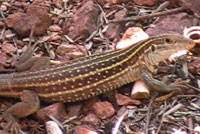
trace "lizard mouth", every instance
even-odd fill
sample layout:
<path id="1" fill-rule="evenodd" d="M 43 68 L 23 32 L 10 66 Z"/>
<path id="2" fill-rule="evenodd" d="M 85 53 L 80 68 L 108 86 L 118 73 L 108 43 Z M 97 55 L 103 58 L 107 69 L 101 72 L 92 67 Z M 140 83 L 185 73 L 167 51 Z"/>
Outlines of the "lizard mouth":
<path id="1" fill-rule="evenodd" d="M 170 55 L 169 60 L 172 61 L 176 59 L 178 57 L 183 56 L 181 55 L 186 55 L 188 51 L 186 50 L 180 50 Z"/>

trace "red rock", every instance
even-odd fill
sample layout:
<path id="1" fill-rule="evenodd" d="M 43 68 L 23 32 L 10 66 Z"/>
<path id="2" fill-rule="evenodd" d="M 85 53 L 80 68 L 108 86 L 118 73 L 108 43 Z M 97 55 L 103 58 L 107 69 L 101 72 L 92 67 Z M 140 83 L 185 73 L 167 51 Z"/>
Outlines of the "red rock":
<path id="1" fill-rule="evenodd" d="M 73 105 L 68 105 L 67 110 L 66 108 L 67 112 L 67 117 L 78 116 L 80 114 L 82 106 L 82 104 L 71 104 Z"/>
<path id="2" fill-rule="evenodd" d="M 7 6 L 3 5 L 0 5 L 0 10 L 1 12 L 5 12 L 7 10 Z"/>
<path id="3" fill-rule="evenodd" d="M 75 126 L 73 134 L 98 134 L 94 129 L 86 125 L 81 125 L 76 127 Z"/>
<path id="4" fill-rule="evenodd" d="M 8 55 L 7 55 L 1 51 L 0 52 L 0 60 L 1 58 L 0 63 L 0 69 L 4 69 L 4 66 L 8 64 L 5 63 L 7 62 L 9 58 Z"/>
<path id="5" fill-rule="evenodd" d="M 59 55 L 63 56 L 67 53 L 74 51 L 76 48 L 75 47 L 77 46 L 73 45 L 63 42 L 60 46 L 57 47 L 56 53 Z"/>
<path id="6" fill-rule="evenodd" d="M 117 37 L 118 37 L 120 33 L 122 30 L 122 24 L 120 23 L 112 23 L 110 24 L 109 24 L 108 28 L 105 34 L 105 36 L 111 40 L 112 40 Z M 116 13 L 115 14 L 115 19 L 119 20 L 125 17 L 127 13 L 127 10 L 123 9 L 125 10 L 121 10 Z"/>
<path id="7" fill-rule="evenodd" d="M 56 35 L 52 37 L 51 40 L 54 41 L 61 40 L 63 38 L 59 35 Z"/>
<path id="8" fill-rule="evenodd" d="M 25 13 L 15 13 L 10 15 L 5 19 L 5 21 L 6 25 L 11 28 L 14 27 L 15 23 L 21 19 L 23 16 L 24 18 Z"/>
<path id="9" fill-rule="evenodd" d="M 88 37 L 89 37 L 90 34 L 97 29 L 97 25 L 96 24 L 98 16 L 100 11 L 97 5 L 92 1 L 87 1 L 76 13 L 73 18 L 72 22 L 69 26 L 69 22 L 66 22 L 65 26 L 63 31 L 71 38 L 74 39 L 81 36 L 84 39 Z"/>
<path id="10" fill-rule="evenodd" d="M 116 99 L 118 105 L 126 105 L 131 104 L 135 105 L 139 105 L 142 103 L 138 100 L 135 100 L 129 97 L 125 96 L 121 94 L 117 94 L 115 95 Z"/>
<path id="11" fill-rule="evenodd" d="M 79 58 L 84 56 L 82 52 L 76 51 L 74 52 L 69 53 L 70 57 L 73 59 Z"/>
<path id="12" fill-rule="evenodd" d="M 86 115 L 81 121 L 81 122 L 85 123 L 96 126 L 99 124 L 99 120 L 100 121 L 94 113 L 90 113 Z"/>
<path id="13" fill-rule="evenodd" d="M 62 8 L 62 0 L 53 0 L 53 4 L 58 8 Z"/>
<path id="14" fill-rule="evenodd" d="M 58 32 L 62 30 L 62 28 L 60 26 L 56 25 L 51 25 L 48 29 L 49 31 L 54 32 Z"/>
<path id="15" fill-rule="evenodd" d="M 84 56 L 88 55 L 88 52 L 86 48 L 84 47 L 86 46 L 80 45 L 75 45 L 77 46 L 77 50 L 78 50 L 83 53 Z"/>
<path id="16" fill-rule="evenodd" d="M 46 7 L 37 5 L 35 4 L 33 4 L 29 6 L 27 10 L 27 13 L 16 13 L 8 16 L 5 21 L 8 27 L 12 27 L 16 32 L 18 34 L 21 36 L 29 36 L 30 33 L 33 26 L 35 26 L 34 31 L 34 35 L 37 36 L 44 34 L 49 26 L 50 26 L 51 20 L 48 13 L 46 9 Z M 34 2 L 36 3 L 35 0 Z"/>
<path id="17" fill-rule="evenodd" d="M 106 8 L 109 8 L 111 4 L 112 5 L 115 1 L 113 0 L 97 0 L 98 3 L 102 6 Z"/>
<path id="18" fill-rule="evenodd" d="M 151 6 L 155 5 L 158 1 L 159 0 L 133 0 L 134 3 L 141 6 Z"/>
<path id="19" fill-rule="evenodd" d="M 37 118 L 38 118 L 44 122 L 48 120 L 49 120 L 49 116 L 53 116 L 54 117 L 60 121 L 63 121 L 66 116 L 65 107 L 63 103 L 55 103 L 51 105 L 43 108 L 37 111 L 36 114 Z"/>
<path id="20" fill-rule="evenodd" d="M 92 108 L 93 108 L 93 110 L 98 117 L 102 119 L 105 119 L 112 116 L 115 112 L 115 111 L 111 103 L 106 101 L 104 102 L 97 102 L 94 104 Z"/>
<path id="21" fill-rule="evenodd" d="M 17 7 L 24 8 L 28 7 L 28 3 L 24 2 L 15 1 L 14 5 Z"/>
<path id="22" fill-rule="evenodd" d="M 16 40 L 17 47 L 18 46 L 24 47 L 25 46 L 25 42 L 24 42 L 21 40 Z"/>
<path id="23" fill-rule="evenodd" d="M 52 3 L 51 2 L 51 1 L 38 0 L 34 0 L 32 4 L 29 6 L 39 6 L 41 10 L 42 9 L 48 11 Z"/>
<path id="24" fill-rule="evenodd" d="M 189 16 L 185 13 L 177 13 L 179 14 L 174 14 L 162 17 L 160 17 L 160 19 L 155 23 L 151 25 L 150 26 L 145 32 L 150 35 L 153 36 L 153 35 L 157 35 L 165 33 L 169 33 L 178 34 L 176 33 L 182 34 L 184 29 L 184 28 L 192 26 L 192 19 L 193 21 L 192 17 Z M 181 20 L 179 21 L 176 20 Z"/>
<path id="25" fill-rule="evenodd" d="M 195 60 L 193 61 L 188 64 L 188 68 L 191 73 L 196 74 L 200 74 L 200 61 L 199 60 Z"/>
<path id="26" fill-rule="evenodd" d="M 199 9 L 200 5 L 200 1 L 198 0 L 179 0 L 180 5 L 182 5 L 182 6 L 187 8 L 194 12 L 199 14 L 200 12 L 200 7 Z"/>
<path id="27" fill-rule="evenodd" d="M 10 54 L 14 53 L 15 51 L 16 53 L 17 48 L 15 48 L 12 44 L 5 41 L 5 43 L 4 41 L 1 47 L 3 52 Z"/>
<path id="28" fill-rule="evenodd" d="M 3 28 L 5 25 L 1 20 L 0 23 L 0 28 Z"/>
<path id="29" fill-rule="evenodd" d="M 90 111 L 92 111 L 92 107 L 90 106 L 93 106 L 96 102 L 100 101 L 99 100 L 98 96 L 94 97 L 93 97 L 84 102 L 84 105 L 82 109 L 83 112 L 86 113 Z"/>

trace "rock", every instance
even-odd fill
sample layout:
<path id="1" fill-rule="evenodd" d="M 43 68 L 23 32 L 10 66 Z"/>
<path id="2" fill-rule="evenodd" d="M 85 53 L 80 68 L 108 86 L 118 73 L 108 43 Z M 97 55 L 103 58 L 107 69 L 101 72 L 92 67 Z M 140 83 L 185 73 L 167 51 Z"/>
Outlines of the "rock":
<path id="1" fill-rule="evenodd" d="M 57 41 L 62 39 L 63 38 L 59 35 L 56 35 L 52 37 L 51 38 L 52 41 Z"/>
<path id="2" fill-rule="evenodd" d="M 200 9 L 199 6 L 200 8 L 200 4 L 199 0 L 179 0 L 180 5 L 187 8 L 196 13 L 200 15 Z"/>
<path id="3" fill-rule="evenodd" d="M 62 30 L 62 28 L 60 26 L 56 25 L 51 25 L 48 29 L 49 31 L 54 32 L 58 32 Z"/>
<path id="4" fill-rule="evenodd" d="M 0 21 L 0 29 L 4 27 L 5 26 L 4 22 Z"/>
<path id="5" fill-rule="evenodd" d="M 177 13 L 179 14 L 174 14 L 165 16 L 160 18 L 156 23 L 150 25 L 150 26 L 145 32 L 150 35 L 152 36 L 155 35 L 164 34 L 162 33 L 167 33 L 178 34 L 176 33 L 182 34 L 184 29 L 184 28 L 192 26 L 192 17 L 189 16 L 185 13 Z M 177 21 L 178 20 L 180 21 Z"/>
<path id="6" fill-rule="evenodd" d="M 55 103 L 53 104 L 38 110 L 36 113 L 37 118 L 38 118 L 44 122 L 49 120 L 49 116 L 52 116 L 59 120 L 59 121 L 63 121 L 66 116 L 65 107 L 63 103 Z"/>
<path id="7" fill-rule="evenodd" d="M 98 134 L 95 129 L 86 125 L 81 125 L 76 127 L 75 126 L 73 134 Z"/>
<path id="8" fill-rule="evenodd" d="M 103 102 L 97 102 L 92 106 L 94 107 L 92 107 L 94 112 L 99 118 L 104 119 L 105 119 L 112 116 L 115 112 L 115 111 L 111 103 L 107 101 Z"/>
<path id="9" fill-rule="evenodd" d="M 118 105 L 126 105 L 131 104 L 135 105 L 139 105 L 142 103 L 138 100 L 135 100 L 129 97 L 125 96 L 121 94 L 116 94 L 115 97 L 116 97 L 116 101 Z"/>
<path id="10" fill-rule="evenodd" d="M 195 60 L 193 61 L 188 64 L 188 68 L 191 73 L 196 74 L 200 74 L 200 61 L 199 60 Z"/>
<path id="11" fill-rule="evenodd" d="M 63 7 L 62 2 L 62 0 L 53 0 L 53 4 L 58 8 L 62 8 Z"/>
<path id="12" fill-rule="evenodd" d="M 78 58 L 83 57 L 85 55 L 81 52 L 75 51 L 76 52 L 72 52 L 69 54 L 71 58 L 75 59 Z"/>
<path id="13" fill-rule="evenodd" d="M 4 69 L 4 66 L 8 64 L 5 62 L 7 62 L 9 58 L 8 55 L 7 55 L 1 51 L 0 52 L 0 60 L 1 58 L 0 63 L 0 69 Z"/>
<path id="14" fill-rule="evenodd" d="M 6 25 L 10 28 L 13 28 L 16 22 L 19 21 L 23 16 L 24 18 L 25 13 L 15 13 L 10 15 L 5 19 L 5 21 Z"/>
<path id="15" fill-rule="evenodd" d="M 51 20 L 49 15 L 46 9 L 46 8 L 36 4 L 35 0 L 34 3 L 28 7 L 27 12 L 28 13 L 17 13 L 10 15 L 5 19 L 5 24 L 6 22 L 7 26 L 13 28 L 16 32 L 18 34 L 23 37 L 29 36 L 30 33 L 33 26 L 35 26 L 34 30 L 34 34 L 35 36 L 39 36 L 45 33 L 47 29 L 50 25 L 51 24 Z"/>
<path id="16" fill-rule="evenodd" d="M 63 134 L 63 132 L 62 131 L 56 123 L 57 122 L 52 121 L 48 121 L 45 123 L 46 131 L 47 129 L 47 134 Z"/>
<path id="17" fill-rule="evenodd" d="M 96 126 L 98 125 L 100 120 L 99 121 L 99 117 L 98 119 L 97 117 L 94 113 L 90 113 L 86 115 L 81 121 L 81 122 L 86 123 L 91 125 Z"/>
<path id="18" fill-rule="evenodd" d="M 141 6 L 151 6 L 155 5 L 158 1 L 159 0 L 133 0 L 134 3 Z"/>
<path id="19" fill-rule="evenodd" d="M 89 37 L 90 34 L 97 29 L 97 19 L 100 11 L 97 5 L 92 1 L 87 1 L 76 13 L 73 18 L 72 22 L 69 27 L 69 22 L 66 23 L 63 32 L 68 35 L 70 38 L 74 39 L 81 36 L 84 39 L 88 37 Z"/>
<path id="20" fill-rule="evenodd" d="M 105 36 L 111 40 L 112 40 L 117 37 L 118 37 L 120 33 L 122 30 L 122 23 L 112 23 L 108 25 L 108 28 L 105 34 Z M 124 9 L 122 10 L 121 10 L 116 13 L 115 14 L 115 19 L 119 20 L 124 18 L 126 16 L 127 12 L 127 11 L 128 10 Z"/>
<path id="21" fill-rule="evenodd" d="M 11 55 L 16 52 L 17 48 L 12 45 L 12 44 L 5 41 L 5 43 L 4 41 L 1 47 L 3 52 L 4 52 Z"/>
<path id="22" fill-rule="evenodd" d="M 74 51 L 76 47 L 75 45 L 71 45 L 67 43 L 63 42 L 60 46 L 57 47 L 56 53 L 59 55 L 63 56 L 67 53 Z"/>
<path id="23" fill-rule="evenodd" d="M 131 98 L 136 99 L 148 99 L 150 96 L 150 92 L 148 88 L 144 82 L 140 80 L 138 81 L 136 81 L 132 89 L 131 94 Z"/>
<path id="24" fill-rule="evenodd" d="M 67 113 L 67 117 L 78 116 L 81 112 L 82 104 L 71 104 L 73 105 L 68 105 L 67 110 L 66 108 Z"/>
<path id="25" fill-rule="evenodd" d="M 74 128 L 74 133 L 72 134 L 99 134 L 96 132 L 97 131 L 92 128 L 86 125 L 81 125 Z"/>
<path id="26" fill-rule="evenodd" d="M 0 4 L 0 10 L 1 12 L 5 12 L 7 10 L 7 6 L 6 6 L 2 4 L 1 6 Z"/>

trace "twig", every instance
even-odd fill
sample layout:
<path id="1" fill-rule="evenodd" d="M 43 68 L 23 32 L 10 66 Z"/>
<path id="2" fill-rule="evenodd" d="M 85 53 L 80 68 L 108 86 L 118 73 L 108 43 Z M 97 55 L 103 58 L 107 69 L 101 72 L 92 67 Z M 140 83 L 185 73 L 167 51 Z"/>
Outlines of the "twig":
<path id="1" fill-rule="evenodd" d="M 177 8 L 166 11 L 153 13 L 148 15 L 141 16 L 137 16 L 124 18 L 120 20 L 110 20 L 109 23 L 123 22 L 130 21 L 137 21 L 151 18 L 156 17 L 167 15 L 182 11 L 186 10 L 186 8 L 182 7 L 178 7 L 180 8 Z"/>
<path id="2" fill-rule="evenodd" d="M 154 100 L 157 96 L 159 94 L 156 93 L 151 99 L 149 105 L 148 106 L 147 117 L 147 121 L 145 125 L 145 134 L 148 134 L 149 132 L 149 128 L 150 120 L 152 113 L 152 105 L 154 101 Z"/>

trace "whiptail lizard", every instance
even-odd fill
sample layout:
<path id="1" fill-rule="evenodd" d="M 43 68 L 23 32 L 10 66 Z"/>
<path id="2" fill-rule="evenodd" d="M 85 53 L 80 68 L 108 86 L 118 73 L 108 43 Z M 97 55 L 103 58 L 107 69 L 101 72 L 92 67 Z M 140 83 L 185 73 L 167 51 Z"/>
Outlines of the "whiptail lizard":
<path id="1" fill-rule="evenodd" d="M 173 87 L 170 87 L 160 81 L 153 79 L 148 72 L 154 72 L 154 66 L 160 62 L 165 60 L 172 54 L 180 50 L 188 50 L 194 47 L 194 42 L 191 40 L 179 35 L 159 35 L 140 42 L 128 48 L 107 53 L 94 55 L 73 60 L 71 64 L 66 64 L 46 69 L 35 71 L 30 71 L 8 74 L 0 74 L 0 96 L 20 98 L 21 97 L 22 101 L 9 108 L 6 113 L 7 116 L 12 114 L 15 118 L 24 117 L 31 114 L 39 109 L 40 103 L 39 99 L 50 102 L 58 101 L 61 102 L 72 102 L 84 100 L 112 90 L 131 82 L 141 79 L 151 88 L 164 92 L 168 92 L 173 90 Z"/>

